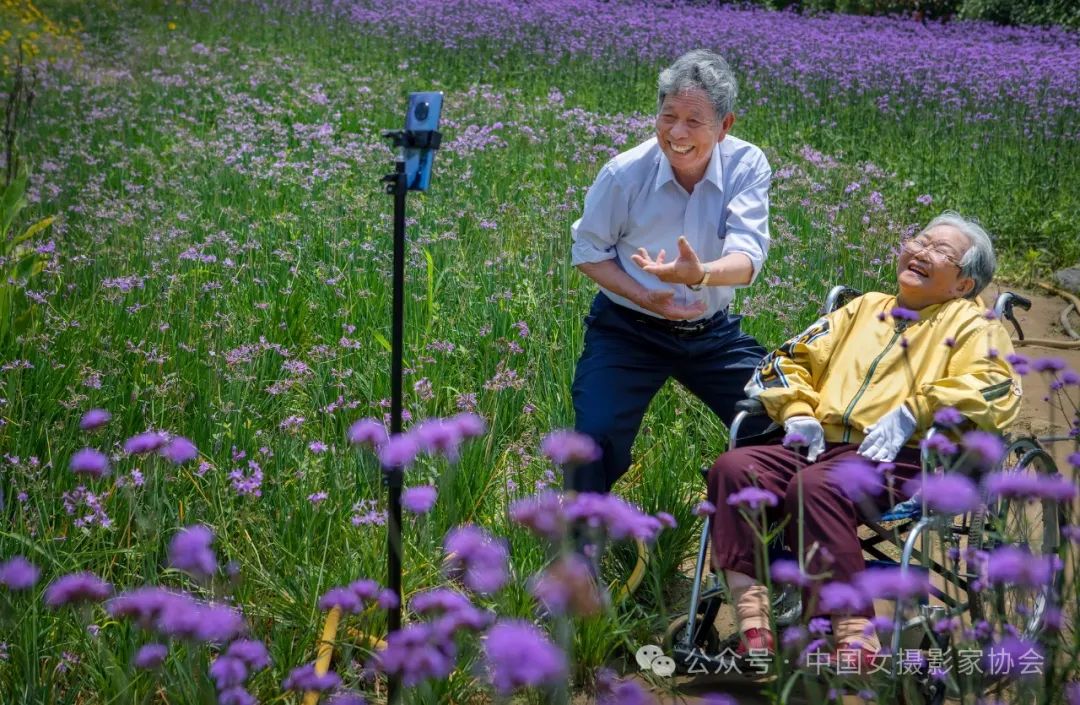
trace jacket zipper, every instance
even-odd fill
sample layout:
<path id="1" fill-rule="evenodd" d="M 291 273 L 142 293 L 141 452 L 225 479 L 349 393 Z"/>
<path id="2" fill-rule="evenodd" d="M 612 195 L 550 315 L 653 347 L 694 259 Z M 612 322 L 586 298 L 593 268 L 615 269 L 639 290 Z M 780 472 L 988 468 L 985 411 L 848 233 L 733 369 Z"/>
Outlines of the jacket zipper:
<path id="1" fill-rule="evenodd" d="M 906 321 L 897 321 L 896 328 L 893 336 L 886 346 L 873 361 L 861 386 L 845 411 L 842 420 L 844 430 L 842 440 L 842 442 L 846 443 L 850 442 L 851 429 L 849 424 L 851 415 L 856 405 L 870 383 L 877 366 L 880 361 L 889 351 L 899 338 L 906 327 Z"/>

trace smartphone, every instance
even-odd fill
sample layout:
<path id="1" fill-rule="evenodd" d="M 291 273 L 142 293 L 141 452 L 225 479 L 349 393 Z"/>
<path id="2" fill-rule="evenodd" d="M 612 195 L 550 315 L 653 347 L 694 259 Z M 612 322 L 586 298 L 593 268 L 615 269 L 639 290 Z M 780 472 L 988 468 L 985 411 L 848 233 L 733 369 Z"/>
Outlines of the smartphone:
<path id="1" fill-rule="evenodd" d="M 442 92 L 414 92 L 409 95 L 405 126 L 406 131 L 434 131 L 438 129 L 443 96 Z M 430 183 L 432 166 L 435 150 L 430 148 L 414 147 L 406 147 L 404 151 L 406 182 L 409 190 L 426 191 Z"/>

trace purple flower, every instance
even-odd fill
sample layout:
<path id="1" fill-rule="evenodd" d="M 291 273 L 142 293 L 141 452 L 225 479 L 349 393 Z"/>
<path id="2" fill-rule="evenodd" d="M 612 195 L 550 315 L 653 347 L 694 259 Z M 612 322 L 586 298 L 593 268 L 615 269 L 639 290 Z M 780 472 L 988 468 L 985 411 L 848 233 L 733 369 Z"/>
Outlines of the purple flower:
<path id="1" fill-rule="evenodd" d="M 96 478 L 99 478 L 109 473 L 109 464 L 107 456 L 97 450 L 90 448 L 85 448 L 73 454 L 70 461 L 70 469 L 73 473 L 80 474 L 86 474 Z"/>
<path id="2" fill-rule="evenodd" d="M 253 696 L 242 686 L 236 686 L 219 692 L 217 705 L 258 705 L 257 699 Z"/>
<path id="3" fill-rule="evenodd" d="M 762 505 L 775 506 L 779 503 L 776 495 L 770 491 L 751 486 L 727 497 L 727 505 L 747 509 L 752 512 L 757 512 Z"/>
<path id="4" fill-rule="evenodd" d="M 498 694 L 505 696 L 525 687 L 534 687 L 553 683 L 566 677 L 567 667 L 565 655 L 535 626 L 521 621 L 501 621 L 490 628 L 483 643 L 483 649 L 488 671 L 493 687 Z"/>
<path id="5" fill-rule="evenodd" d="M 235 658 L 223 655 L 218 657 L 209 668 L 209 674 L 214 680 L 219 691 L 242 685 L 247 678 L 248 674 L 247 667 L 243 661 Z"/>
<path id="6" fill-rule="evenodd" d="M 111 594 L 111 585 L 101 580 L 91 573 L 82 572 L 69 574 L 61 577 L 50 584 L 45 591 L 44 602 L 49 608 L 57 608 L 64 605 L 82 602 L 98 602 L 103 600 Z"/>
<path id="7" fill-rule="evenodd" d="M 126 440 L 124 444 L 124 449 L 127 454 L 132 455 L 143 454 L 158 450 L 166 443 L 166 438 L 162 433 L 155 431 L 151 431 L 138 434 Z"/>
<path id="8" fill-rule="evenodd" d="M 362 600 L 351 589 L 344 587 L 337 587 L 329 590 L 320 598 L 318 605 L 321 610 L 328 610 L 336 608 L 346 612 L 357 613 L 362 612 L 365 607 Z"/>
<path id="9" fill-rule="evenodd" d="M 999 463 L 1005 455 L 1005 446 L 1000 437 L 992 433 L 981 431 L 972 431 L 964 434 L 962 441 L 965 450 L 972 455 L 985 467 L 991 467 Z"/>
<path id="10" fill-rule="evenodd" d="M 772 562 L 770 574 L 773 581 L 783 584 L 790 584 L 800 586 L 804 586 L 808 585 L 810 581 L 808 577 L 802 570 L 797 562 L 791 560 L 782 559 Z"/>
<path id="11" fill-rule="evenodd" d="M 415 514 L 427 514 L 433 507 L 437 498 L 437 490 L 434 486 L 426 485 L 407 488 L 402 494 L 401 499 L 402 505 L 405 510 Z"/>
<path id="12" fill-rule="evenodd" d="M 486 431 L 486 423 L 483 418 L 474 413 L 468 412 L 461 412 L 446 420 L 457 427 L 457 433 L 463 438 L 474 438 L 483 435 Z"/>
<path id="13" fill-rule="evenodd" d="M 1003 546 L 990 553 L 986 563 L 986 574 L 988 582 L 995 585 L 1006 584 L 1037 589 L 1046 586 L 1052 579 L 1056 570 L 1053 556 L 1035 556 L 1015 546 Z"/>
<path id="14" fill-rule="evenodd" d="M 704 500 L 695 506 L 693 513 L 697 516 L 702 517 L 709 516 L 715 513 L 716 507 L 713 503 L 707 500 Z"/>
<path id="15" fill-rule="evenodd" d="M 374 660 L 374 667 L 383 673 L 400 676 L 405 687 L 412 687 L 428 679 L 445 679 L 452 671 L 455 665 L 457 652 L 453 640 L 431 624 L 422 622 L 409 625 L 388 635 L 386 648 L 376 654 Z"/>
<path id="16" fill-rule="evenodd" d="M 601 456 L 601 449 L 590 436 L 570 430 L 559 430 L 551 433 L 544 438 L 541 445 L 542 453 L 556 464 L 574 466 L 588 463 L 598 460 Z"/>
<path id="17" fill-rule="evenodd" d="M 315 454 L 322 454 L 328 450 L 327 444 L 319 440 L 315 440 L 310 442 L 308 446 L 309 451 Z"/>
<path id="18" fill-rule="evenodd" d="M 388 588 L 381 590 L 377 596 L 376 601 L 379 607 L 384 610 L 391 609 L 396 609 L 400 604 L 400 599 L 394 591 Z"/>
<path id="19" fill-rule="evenodd" d="M 904 320 L 912 322 L 919 322 L 919 316 L 918 312 L 898 306 L 896 306 L 889 312 L 893 319 L 898 320 Z"/>
<path id="20" fill-rule="evenodd" d="M 217 561 L 215 553 L 210 547 L 214 540 L 214 534 L 208 527 L 201 525 L 195 525 L 182 530 L 171 539 L 168 549 L 168 562 L 170 566 L 187 572 L 197 578 L 203 579 L 212 577 L 217 569 Z"/>
<path id="21" fill-rule="evenodd" d="M 924 206 L 928 206 L 932 204 L 934 198 L 929 194 L 922 194 L 916 198 L 917 203 Z"/>
<path id="22" fill-rule="evenodd" d="M 161 456 L 178 465 L 191 461 L 198 457 L 198 451 L 195 445 L 188 439 L 177 435 L 158 451 Z"/>
<path id="23" fill-rule="evenodd" d="M 332 672 L 317 674 L 315 664 L 309 663 L 292 670 L 289 675 L 282 683 L 282 688 L 287 691 L 301 692 L 306 691 L 316 691 L 321 692 L 333 689 L 340 685 L 341 680 L 339 676 Z"/>
<path id="24" fill-rule="evenodd" d="M 677 522 L 674 516 L 666 512 L 658 512 L 655 516 L 658 521 L 666 528 L 677 528 Z"/>
<path id="25" fill-rule="evenodd" d="M 632 680 L 618 678 L 614 672 L 606 668 L 602 668 L 597 672 L 596 685 L 597 696 L 596 705 L 655 705 L 655 700 L 641 685 Z"/>
<path id="26" fill-rule="evenodd" d="M 965 418 L 959 411 L 952 407 L 943 407 L 935 412 L 934 417 L 934 423 L 943 426 L 954 427 L 959 425 L 964 422 Z"/>
<path id="27" fill-rule="evenodd" d="M 23 556 L 15 556 L 0 565 L 0 585 L 4 585 L 9 591 L 24 591 L 30 589 L 38 582 L 40 575 L 40 570 Z"/>
<path id="28" fill-rule="evenodd" d="M 700 700 L 700 705 L 738 705 L 737 701 L 732 696 L 724 694 L 710 693 L 712 694 L 707 694 Z"/>
<path id="29" fill-rule="evenodd" d="M 563 496 L 559 493 L 550 490 L 539 494 L 530 496 L 512 503 L 509 512 L 510 518 L 515 522 L 528 528 L 534 533 L 553 542 L 558 541 L 564 533 L 566 524 L 563 509 Z"/>
<path id="30" fill-rule="evenodd" d="M 865 609 L 871 602 L 862 591 L 849 584 L 834 582 L 829 582 L 822 587 L 820 593 L 820 609 L 826 613 L 858 613 Z"/>
<path id="31" fill-rule="evenodd" d="M 958 447 L 943 433 L 937 433 L 929 438 L 925 439 L 920 443 L 921 447 L 929 451 L 933 451 L 942 456 L 952 456 L 958 451 Z"/>
<path id="32" fill-rule="evenodd" d="M 463 440 L 458 424 L 445 421 L 441 419 L 430 419 L 416 425 L 410 432 L 416 440 L 419 448 L 430 455 L 443 454 L 452 462 L 458 460 L 459 446 Z"/>
<path id="33" fill-rule="evenodd" d="M 1008 676 L 1014 678 L 1033 678 L 1045 673 L 1046 661 L 1042 648 L 1037 642 L 1023 639 L 1010 635 L 1005 635 L 1002 639 L 985 649 L 983 655 L 983 671 L 992 676 Z"/>
<path id="34" fill-rule="evenodd" d="M 244 663 L 252 673 L 262 670 L 270 666 L 271 661 L 265 645 L 262 641 L 251 639 L 239 639 L 232 642 L 225 652 L 225 656 L 236 659 Z"/>
<path id="35" fill-rule="evenodd" d="M 652 542 L 663 527 L 659 520 L 645 513 L 616 495 L 584 492 L 578 492 L 564 506 L 564 516 L 567 523 L 572 524 L 579 522 L 589 527 L 602 530 L 611 538 L 617 540 L 629 538 Z"/>
<path id="36" fill-rule="evenodd" d="M 449 530 L 444 539 L 444 547 L 447 553 L 446 570 L 451 577 L 460 577 L 468 588 L 482 594 L 491 594 L 501 589 L 508 579 L 507 564 L 508 552 L 504 543 L 496 539 L 484 530 L 472 525 L 466 525 Z"/>
<path id="37" fill-rule="evenodd" d="M 1006 356 L 1006 360 L 1013 368 L 1018 375 L 1023 376 L 1027 374 L 1030 368 L 1030 360 L 1026 357 L 1022 355 L 1012 353 Z"/>
<path id="38" fill-rule="evenodd" d="M 839 488 L 841 492 L 851 500 L 860 501 L 867 496 L 879 496 L 884 489 L 879 468 L 863 459 L 856 457 L 842 460 L 830 468 L 828 472 L 832 484 Z"/>
<path id="39" fill-rule="evenodd" d="M 1072 468 L 1076 470 L 1080 470 L 1080 452 L 1075 452 L 1067 456 L 1066 460 Z"/>
<path id="40" fill-rule="evenodd" d="M 1047 499 L 1059 502 L 1069 502 L 1077 496 L 1078 490 L 1076 483 L 1069 479 L 1060 475 L 1036 475 L 1024 472 L 1004 471 L 988 475 L 985 480 L 985 486 L 990 497 L 1018 498 L 1031 500 L 1040 499 Z"/>
<path id="41" fill-rule="evenodd" d="M 378 448 L 378 456 L 384 470 L 403 470 L 411 465 L 421 450 L 418 440 L 410 434 L 395 434 Z"/>
<path id="42" fill-rule="evenodd" d="M 1066 369 L 1067 365 L 1065 361 L 1058 357 L 1043 357 L 1034 359 L 1031 365 L 1032 369 L 1038 372 L 1049 372 L 1053 373 L 1062 371 Z"/>
<path id="43" fill-rule="evenodd" d="M 970 511 L 979 505 L 981 499 L 974 482 L 965 476 L 953 474 L 930 475 L 920 483 L 920 478 L 915 478 L 905 483 L 904 490 L 911 495 L 921 493 L 922 500 L 932 509 L 943 514 L 956 515 Z"/>
<path id="44" fill-rule="evenodd" d="M 1061 528 L 1061 533 L 1064 538 L 1074 543 L 1080 544 L 1080 525 L 1066 525 Z"/>
<path id="45" fill-rule="evenodd" d="M 867 600 L 879 599 L 898 600 L 902 601 L 928 595 L 930 588 L 929 576 L 924 571 L 889 567 L 887 568 L 870 568 L 855 576 L 854 584 L 863 594 Z"/>
<path id="46" fill-rule="evenodd" d="M 349 443 L 356 445 L 365 444 L 375 448 L 381 447 L 388 439 L 388 435 L 385 427 L 377 420 L 369 418 L 365 418 L 354 423 L 348 428 L 347 437 Z"/>
<path id="47" fill-rule="evenodd" d="M 541 574 L 537 576 L 531 581 L 530 590 L 534 597 L 552 614 L 570 614 L 576 616 L 588 616 L 598 613 L 603 605 L 604 597 L 599 590 L 588 561 L 578 554 L 572 553 L 556 560 Z"/>
<path id="48" fill-rule="evenodd" d="M 164 661 L 168 654 L 168 649 L 166 645 L 158 643 L 150 643 L 141 647 L 137 652 L 133 659 L 132 664 L 135 668 L 144 669 L 154 669 L 159 667 Z"/>
<path id="49" fill-rule="evenodd" d="M 101 427 L 108 423 L 111 419 L 111 414 L 106 409 L 94 408 L 86 412 L 83 416 L 80 422 L 80 429 L 85 430 L 93 430 Z"/>
<path id="50" fill-rule="evenodd" d="M 803 434 L 796 432 L 788 432 L 783 438 L 782 443 L 785 447 L 794 448 L 800 448 L 808 445 L 808 440 Z"/>

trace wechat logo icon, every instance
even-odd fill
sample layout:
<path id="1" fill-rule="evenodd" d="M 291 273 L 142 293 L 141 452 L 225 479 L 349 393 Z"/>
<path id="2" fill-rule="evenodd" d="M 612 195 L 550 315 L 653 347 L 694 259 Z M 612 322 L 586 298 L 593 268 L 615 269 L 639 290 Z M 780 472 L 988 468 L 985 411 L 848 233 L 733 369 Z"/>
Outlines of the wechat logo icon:
<path id="1" fill-rule="evenodd" d="M 651 671 L 658 676 L 665 677 L 670 677 L 676 672 L 676 665 L 673 659 L 665 655 L 659 646 L 651 644 L 647 644 L 639 648 L 635 654 L 635 658 L 640 668 L 645 671 Z"/>

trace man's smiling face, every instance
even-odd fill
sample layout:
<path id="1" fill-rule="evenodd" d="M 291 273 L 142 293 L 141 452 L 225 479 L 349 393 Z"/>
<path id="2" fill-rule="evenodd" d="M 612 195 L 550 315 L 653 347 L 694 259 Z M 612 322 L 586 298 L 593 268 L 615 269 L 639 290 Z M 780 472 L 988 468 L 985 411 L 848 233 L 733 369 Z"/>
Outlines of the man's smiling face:
<path id="1" fill-rule="evenodd" d="M 717 115 L 713 104 L 705 92 L 695 88 L 667 95 L 657 117 L 656 124 L 657 137 L 660 147 L 670 163 L 678 181 L 684 186 L 697 183 L 704 175 L 712 155 L 713 148 L 726 134 L 734 120 L 734 116 L 730 113 L 722 119 Z"/>

